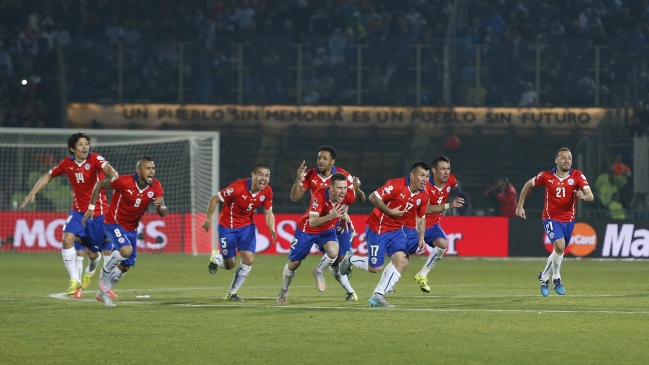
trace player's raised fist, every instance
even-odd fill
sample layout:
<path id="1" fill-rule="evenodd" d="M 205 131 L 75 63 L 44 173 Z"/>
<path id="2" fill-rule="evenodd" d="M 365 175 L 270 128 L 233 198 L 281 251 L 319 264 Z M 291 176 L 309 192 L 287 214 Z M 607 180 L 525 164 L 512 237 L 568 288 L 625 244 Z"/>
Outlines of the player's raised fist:
<path id="1" fill-rule="evenodd" d="M 453 208 L 459 208 L 463 207 L 464 203 L 464 199 L 462 198 L 457 198 L 451 202 L 450 205 Z"/>
<path id="2" fill-rule="evenodd" d="M 516 215 L 521 218 L 526 219 L 525 209 L 519 206 L 516 210 Z"/>
<path id="3" fill-rule="evenodd" d="M 205 221 L 201 224 L 201 228 L 207 232 L 211 227 L 211 222 L 206 220 L 207 221 Z"/>

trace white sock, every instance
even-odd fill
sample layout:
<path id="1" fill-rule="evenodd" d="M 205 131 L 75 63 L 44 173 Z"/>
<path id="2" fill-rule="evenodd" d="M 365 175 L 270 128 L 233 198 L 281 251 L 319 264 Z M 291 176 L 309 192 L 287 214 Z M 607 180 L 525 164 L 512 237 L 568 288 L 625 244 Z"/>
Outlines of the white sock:
<path id="1" fill-rule="evenodd" d="M 432 251 L 429 255 L 424 266 L 419 272 L 419 276 L 427 276 L 428 274 L 442 258 L 446 250 L 436 247 L 434 247 Z"/>
<path id="2" fill-rule="evenodd" d="M 64 263 L 67 270 L 70 276 L 70 280 L 80 281 L 79 272 L 77 271 L 76 254 L 76 250 L 72 247 L 70 248 L 61 250 Z"/>
<path id="3" fill-rule="evenodd" d="M 231 286 L 227 294 L 236 294 L 238 290 L 242 285 L 246 279 L 248 275 L 251 270 L 251 266 L 240 263 L 239 267 L 235 272 Z"/>
<path id="4" fill-rule="evenodd" d="M 316 269 L 316 274 L 320 275 L 321 276 L 326 268 L 331 266 L 335 261 L 337 257 L 331 258 L 325 253 L 322 257 Z"/>
<path id="5" fill-rule="evenodd" d="M 289 286 L 295 275 L 295 271 L 291 271 L 288 267 L 288 263 L 284 266 L 283 274 L 282 289 L 288 289 Z"/>
<path id="6" fill-rule="evenodd" d="M 88 267 L 87 265 L 85 272 L 88 274 L 94 274 L 95 271 L 102 257 L 101 253 L 98 253 L 98 256 L 95 260 L 89 259 Z"/>
<path id="7" fill-rule="evenodd" d="M 126 271 L 122 271 L 119 267 L 115 267 L 110 278 L 108 289 L 111 290 L 117 282 L 119 282 L 122 277 L 126 274 Z"/>
<path id="8" fill-rule="evenodd" d="M 330 270 L 333 276 L 341 285 L 345 290 L 348 293 L 353 293 L 355 292 L 353 288 L 351 286 L 347 275 L 341 275 L 339 269 L 339 267 L 330 267 Z"/>
<path id="9" fill-rule="evenodd" d="M 552 259 L 552 255 L 550 255 L 547 260 L 546 264 L 543 271 L 541 273 L 541 277 L 543 281 L 548 281 L 553 270 L 552 269 L 552 263 L 553 263 Z M 554 250 L 553 253 L 554 255 Z"/>
<path id="10" fill-rule="evenodd" d="M 561 279 L 560 270 L 563 258 L 563 254 L 560 255 L 555 251 L 554 250 L 550 256 L 551 261 L 552 259 L 552 267 L 553 273 L 552 278 L 555 279 Z"/>
<path id="11" fill-rule="evenodd" d="M 383 295 L 393 287 L 399 279 L 401 275 L 396 269 L 391 261 L 384 269 L 379 283 L 373 292 Z"/>
<path id="12" fill-rule="evenodd" d="M 76 264 L 78 276 L 81 278 L 83 274 L 83 266 L 84 256 L 77 256 L 76 259 Z"/>
<path id="13" fill-rule="evenodd" d="M 351 264 L 365 271 L 368 271 L 368 264 L 369 260 L 368 257 L 364 256 L 359 256 L 353 255 L 350 259 Z"/>
<path id="14" fill-rule="evenodd" d="M 222 254 L 215 254 L 213 253 L 212 255 L 214 263 L 215 261 L 217 265 L 220 268 L 226 269 L 223 263 L 223 258 Z"/>
<path id="15" fill-rule="evenodd" d="M 125 260 L 126 258 L 122 256 L 118 250 L 116 250 L 112 252 L 110 256 L 105 258 L 104 262 L 104 266 L 102 271 L 102 275 L 110 275 L 121 261 Z"/>

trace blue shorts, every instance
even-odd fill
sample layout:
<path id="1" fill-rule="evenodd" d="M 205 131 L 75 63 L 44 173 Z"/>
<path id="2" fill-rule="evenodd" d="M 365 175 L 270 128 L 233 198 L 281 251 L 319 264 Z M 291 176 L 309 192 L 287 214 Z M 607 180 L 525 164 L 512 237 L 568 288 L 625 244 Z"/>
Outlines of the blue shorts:
<path id="1" fill-rule="evenodd" d="M 104 221 L 104 216 L 102 215 L 87 220 L 85 228 L 81 223 L 84 214 L 73 210 L 71 210 L 64 226 L 63 231 L 65 233 L 71 233 L 77 236 L 81 239 L 81 244 L 75 240 L 75 250 L 82 250 L 86 248 L 93 252 L 97 252 L 101 250 L 112 250 L 112 244 L 105 242 Z"/>
<path id="2" fill-rule="evenodd" d="M 386 254 L 391 257 L 396 252 L 401 251 L 407 254 L 407 241 L 405 233 L 402 229 L 390 232 L 386 232 L 381 234 L 377 234 L 367 227 L 366 230 L 366 237 L 368 250 L 369 266 L 374 267 L 378 267 L 383 266 Z"/>
<path id="3" fill-rule="evenodd" d="M 414 254 L 418 251 L 418 247 L 419 237 L 417 230 L 411 228 L 403 227 L 403 230 L 406 236 L 407 246 L 407 253 L 410 255 Z"/>
<path id="4" fill-rule="evenodd" d="M 445 233 L 441 227 L 439 223 L 438 223 L 426 229 L 424 239 L 427 245 L 433 247 L 433 242 L 438 239 L 441 238 L 445 240 L 449 240 L 448 239 Z"/>
<path id="5" fill-rule="evenodd" d="M 222 255 L 225 260 L 236 256 L 237 251 L 249 251 L 255 254 L 256 250 L 256 228 L 254 224 L 252 224 L 244 227 L 232 229 L 218 225 L 218 234 L 220 239 L 219 243 Z"/>
<path id="6" fill-rule="evenodd" d="M 338 229 L 340 222 L 336 225 L 336 234 L 339 245 L 339 255 L 344 256 L 347 251 L 351 249 L 352 245 L 353 236 L 352 235 L 353 233 L 351 229 L 349 229 L 343 232 L 338 231 Z"/>
<path id="7" fill-rule="evenodd" d="M 570 242 L 570 238 L 571 238 L 575 223 L 574 221 L 568 222 L 560 222 L 550 219 L 542 220 L 544 229 L 550 242 L 554 243 L 558 239 L 564 238 L 566 242 L 565 243 L 566 247 Z"/>
<path id="8" fill-rule="evenodd" d="M 135 266 L 136 257 L 137 253 L 137 231 L 127 231 L 122 228 L 119 224 L 105 224 L 104 227 L 105 233 L 108 238 L 116 250 L 129 244 L 132 248 L 132 254 L 127 258 L 121 262 L 121 265 L 126 266 Z"/>
<path id="9" fill-rule="evenodd" d="M 335 229 L 327 230 L 318 234 L 309 234 L 297 229 L 296 230 L 294 238 L 291 244 L 291 248 L 289 254 L 289 261 L 301 261 L 305 259 L 309 253 L 314 243 L 322 250 L 324 245 L 328 242 L 337 242 L 337 238 Z"/>

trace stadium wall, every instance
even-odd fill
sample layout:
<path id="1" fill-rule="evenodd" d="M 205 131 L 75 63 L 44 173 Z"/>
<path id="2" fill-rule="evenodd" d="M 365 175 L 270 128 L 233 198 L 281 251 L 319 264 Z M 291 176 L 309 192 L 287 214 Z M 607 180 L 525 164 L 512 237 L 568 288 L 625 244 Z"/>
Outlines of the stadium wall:
<path id="1" fill-rule="evenodd" d="M 491 217 L 450 217 L 443 217 L 442 224 L 450 242 L 446 256 L 475 257 L 543 257 L 548 255 L 552 248 L 543 231 L 541 222 L 537 220 L 524 220 L 517 218 Z M 566 257 L 609 258 L 649 258 L 649 222 L 645 220 L 601 220 L 582 220 L 576 224 L 571 242 L 566 251 Z M 65 223 L 65 215 L 49 212 L 27 212 L 5 211 L 0 213 L 0 237 L 3 243 L 2 250 L 14 250 L 24 252 L 58 251 L 61 247 L 62 228 Z M 139 227 L 138 252 L 192 253 L 191 246 L 185 244 L 185 239 L 191 231 L 191 214 L 169 213 L 163 219 L 153 213 L 146 213 Z M 272 242 L 262 213 L 254 216 L 257 229 L 257 252 L 265 254 L 288 254 L 292 238 L 302 216 L 298 214 L 276 214 L 277 241 Z M 364 233 L 366 215 L 351 215 L 356 231 L 353 241 L 353 248 L 362 255 L 368 252 Z M 201 230 L 197 238 L 197 252 L 208 253 L 212 250 L 212 235 Z M 205 216 L 198 214 L 195 221 L 201 223 Z"/>

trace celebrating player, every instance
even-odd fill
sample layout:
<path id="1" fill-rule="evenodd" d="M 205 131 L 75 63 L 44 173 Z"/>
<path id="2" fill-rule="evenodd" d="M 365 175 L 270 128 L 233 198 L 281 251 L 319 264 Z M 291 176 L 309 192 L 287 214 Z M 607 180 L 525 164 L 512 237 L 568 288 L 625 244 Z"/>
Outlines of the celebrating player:
<path id="1" fill-rule="evenodd" d="M 137 250 L 137 231 L 140 220 L 151 202 L 155 204 L 158 215 L 164 217 L 167 211 L 163 197 L 163 188 L 159 181 L 154 178 L 156 170 L 155 165 L 151 158 L 145 156 L 140 158 L 136 165 L 136 173 L 132 175 L 124 175 L 107 179 L 97 182 L 92 192 L 91 202 L 95 202 L 102 189 L 114 189 L 104 226 L 106 235 L 115 248 L 109 259 L 105 259 L 99 282 L 100 289 L 97 293 L 97 300 L 103 302 L 105 306 L 114 306 L 108 293 L 113 287 L 131 267 L 135 265 Z M 92 204 L 83 217 L 82 224 L 86 224 L 86 220 L 94 214 Z"/>
<path id="2" fill-rule="evenodd" d="M 253 214 L 258 207 L 263 205 L 266 223 L 274 242 L 276 238 L 275 220 L 272 210 L 273 191 L 269 185 L 270 175 L 270 168 L 263 164 L 257 164 L 253 168 L 250 178 L 238 180 L 232 183 L 209 199 L 206 218 L 201 227 L 206 231 L 210 230 L 212 217 L 219 202 L 224 203 L 219 218 L 218 232 L 221 250 L 213 250 L 208 267 L 211 274 L 215 274 L 219 267 L 228 270 L 234 269 L 236 263 L 236 254 L 238 249 L 241 259 L 240 265 L 234 276 L 232 283 L 224 299 L 228 301 L 244 301 L 236 294 L 250 273 L 256 250 L 256 229 L 253 219 Z"/>
<path id="3" fill-rule="evenodd" d="M 71 296 L 80 297 L 82 289 L 88 288 L 95 270 L 101 258 L 100 249 L 104 250 L 104 255 L 110 255 L 113 246 L 105 242 L 105 236 L 103 228 L 104 215 L 107 210 L 106 196 L 102 193 L 98 195 L 99 199 L 98 207 L 90 224 L 82 227 L 82 217 L 91 206 L 94 211 L 94 205 L 90 204 L 92 190 L 96 183 L 104 178 L 104 172 L 111 177 L 119 176 L 117 172 L 101 155 L 90 152 L 90 137 L 84 133 L 76 133 L 69 136 L 67 142 L 68 149 L 72 156 L 66 158 L 39 179 L 29 194 L 22 202 L 21 208 L 34 201 L 36 194 L 54 178 L 61 175 L 66 174 L 72 187 L 74 200 L 63 230 L 62 249 L 63 260 L 70 277 L 70 282 L 66 293 Z M 77 250 L 81 251 L 84 247 L 88 247 L 89 264 L 81 282 L 81 270 L 77 268 Z M 82 245 L 75 248 L 75 242 L 77 238 Z M 79 263 L 83 266 L 83 256 Z"/>
<path id="4" fill-rule="evenodd" d="M 368 256 L 364 257 L 353 255 L 352 250 L 348 251 L 340 265 L 341 274 L 346 274 L 353 265 L 363 270 L 375 273 L 382 269 L 386 253 L 392 260 L 386 267 L 376 288 L 369 301 L 370 306 L 380 306 L 393 307 L 384 298 L 384 294 L 392 288 L 408 265 L 408 248 L 405 234 L 402 228 L 404 223 L 411 216 L 415 216 L 419 250 L 424 249 L 425 213 L 429 198 L 426 187 L 429 177 L 429 166 L 423 162 L 417 162 L 412 167 L 409 177 L 389 180 L 380 188 L 370 195 L 370 201 L 376 206 L 367 220 L 366 234 L 368 249 Z"/>
<path id="5" fill-rule="evenodd" d="M 324 270 L 335 262 L 339 255 L 339 248 L 335 228 L 341 218 L 344 220 L 348 206 L 354 202 L 356 197 L 353 189 L 348 189 L 346 181 L 347 177 L 339 172 L 333 174 L 330 178 L 330 186 L 320 188 L 312 194 L 310 208 L 303 216 L 296 230 L 289 255 L 289 261 L 285 266 L 283 272 L 283 281 L 277 300 L 277 304 L 285 304 L 287 299 L 290 284 L 295 275 L 295 271 L 306 257 L 314 243 L 324 252 L 323 256 L 313 274 L 316 280 L 316 286 L 319 291 L 325 291 L 326 287 L 322 274 Z M 342 277 L 339 273 L 338 280 L 347 292 L 347 301 L 357 301 L 357 296 L 349 284 L 346 276 Z M 344 227 L 347 222 L 343 222 Z"/>
<path id="6" fill-rule="evenodd" d="M 441 155 L 432 160 L 432 173 L 426 186 L 426 189 L 430 197 L 429 204 L 426 210 L 426 229 L 424 239 L 427 245 L 431 246 L 433 249 L 422 268 L 415 276 L 415 281 L 420 285 L 420 289 L 426 293 L 430 292 L 427 275 L 443 257 L 448 245 L 447 237 L 440 225 L 441 216 L 441 212 L 445 210 L 462 207 L 464 203 L 464 199 L 460 198 L 455 199 L 451 203 L 447 203 L 448 198 L 451 191 L 457 184 L 455 176 L 451 174 L 450 161 L 446 156 Z M 417 252 L 418 248 L 418 235 L 415 229 L 416 222 L 413 216 L 404 223 L 404 231 L 408 239 L 409 254 L 413 254 Z"/>
<path id="7" fill-rule="evenodd" d="M 356 195 L 356 200 L 363 202 L 367 199 L 360 187 L 361 183 L 359 178 L 351 176 L 348 172 L 341 168 L 335 166 L 335 160 L 338 152 L 331 146 L 321 146 L 318 151 L 317 162 L 317 167 L 308 170 L 304 160 L 298 169 L 295 183 L 292 187 L 290 197 L 292 201 L 299 201 L 307 190 L 310 190 L 312 196 L 317 189 L 328 186 L 331 178 L 335 173 L 341 173 L 346 176 L 347 184 L 348 188 L 352 188 Z M 354 231 L 351 221 L 347 217 L 346 221 L 351 227 L 340 227 L 340 220 L 337 226 L 336 233 L 339 246 L 339 258 L 330 268 L 332 274 L 336 280 L 340 282 L 343 287 L 349 286 L 349 281 L 347 277 L 341 278 L 339 267 L 339 261 L 343 259 L 344 253 L 351 249 Z"/>
<path id="8" fill-rule="evenodd" d="M 556 167 L 549 171 L 543 171 L 533 178 L 526 182 L 521 192 L 516 212 L 517 216 L 526 219 L 526 214 L 524 208 L 524 203 L 532 188 L 538 186 L 545 186 L 545 197 L 542 221 L 547 236 L 553 245 L 553 251 L 549 257 L 543 271 L 538 274 L 542 296 L 549 296 L 548 281 L 552 272 L 552 281 L 555 292 L 563 296 L 566 292 L 562 282 L 560 272 L 565 247 L 569 244 L 575 222 L 577 199 L 588 201 L 593 201 L 594 197 L 585 176 L 581 171 L 571 168 L 572 162 L 572 154 L 568 148 L 563 147 L 558 150 L 555 156 Z"/>

